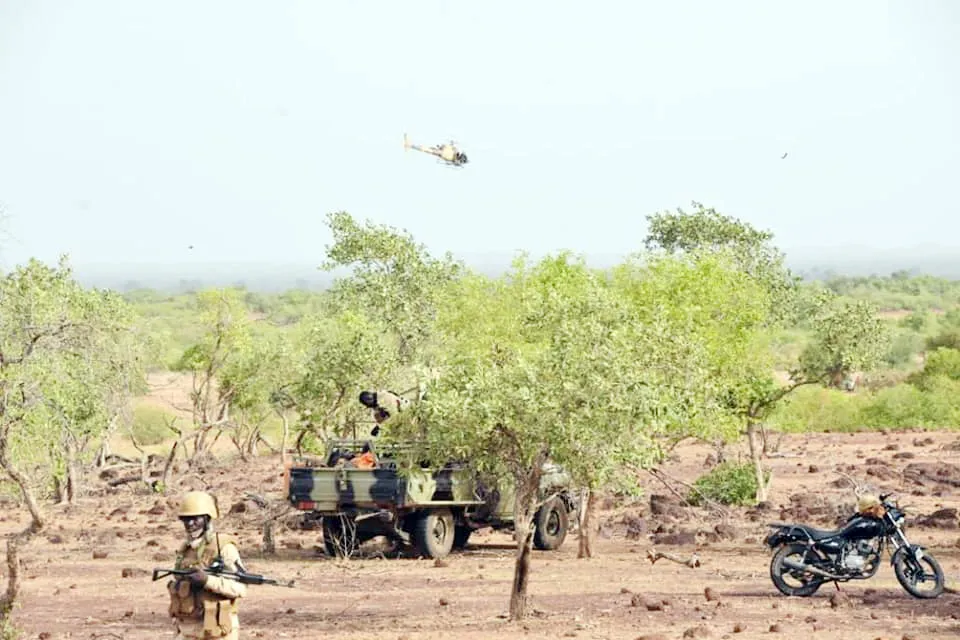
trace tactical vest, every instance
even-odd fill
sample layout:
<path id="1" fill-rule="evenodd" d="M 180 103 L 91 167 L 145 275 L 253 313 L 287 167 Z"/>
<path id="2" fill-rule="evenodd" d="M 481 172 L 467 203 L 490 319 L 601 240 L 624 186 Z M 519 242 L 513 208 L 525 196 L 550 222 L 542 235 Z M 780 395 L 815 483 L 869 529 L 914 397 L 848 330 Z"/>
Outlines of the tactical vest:
<path id="1" fill-rule="evenodd" d="M 233 629 L 233 615 L 238 613 L 237 601 L 192 584 L 186 576 L 179 576 L 167 585 L 170 596 L 169 614 L 179 620 L 196 624 L 203 623 L 204 637 L 215 638 L 229 635 Z M 231 539 L 216 534 L 209 540 L 205 540 L 195 549 L 185 543 L 178 551 L 175 568 L 180 569 L 207 568 L 217 559 L 223 546 L 234 543 Z"/>

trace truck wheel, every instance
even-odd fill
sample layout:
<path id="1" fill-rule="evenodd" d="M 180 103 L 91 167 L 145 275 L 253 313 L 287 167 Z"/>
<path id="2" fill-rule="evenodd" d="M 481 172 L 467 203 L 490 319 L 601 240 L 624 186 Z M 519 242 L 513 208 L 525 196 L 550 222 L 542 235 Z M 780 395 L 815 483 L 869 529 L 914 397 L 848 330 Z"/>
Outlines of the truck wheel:
<path id="1" fill-rule="evenodd" d="M 459 525 L 455 527 L 453 546 L 453 549 L 464 549 L 472 533 L 472 529 L 467 526 Z"/>
<path id="2" fill-rule="evenodd" d="M 415 523 L 413 535 L 415 545 L 417 550 L 422 556 L 430 558 L 441 558 L 447 556 L 453 547 L 455 535 L 455 528 L 453 516 L 449 509 L 430 510 L 418 518 Z"/>
<path id="3" fill-rule="evenodd" d="M 563 501 L 555 497 L 540 507 L 534 519 L 535 529 L 533 544 L 537 550 L 555 550 L 561 546 L 567 534 L 568 526 L 568 515 Z"/>
<path id="4" fill-rule="evenodd" d="M 324 517 L 322 521 L 322 527 L 325 552 L 332 557 L 350 557 L 359 549 L 360 543 L 355 530 L 355 523 L 349 523 L 345 528 L 343 521 L 336 517 Z"/>

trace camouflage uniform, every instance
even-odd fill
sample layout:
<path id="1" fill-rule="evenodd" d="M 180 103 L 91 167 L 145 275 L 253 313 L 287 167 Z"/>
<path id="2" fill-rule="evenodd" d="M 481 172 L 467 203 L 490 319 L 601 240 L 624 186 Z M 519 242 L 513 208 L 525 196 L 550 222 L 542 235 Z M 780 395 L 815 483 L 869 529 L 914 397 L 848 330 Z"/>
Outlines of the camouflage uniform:
<path id="1" fill-rule="evenodd" d="M 247 586 L 234 580 L 208 574 L 203 586 L 193 585 L 187 576 L 179 576 L 167 584 L 170 597 L 169 612 L 174 621 L 178 633 L 176 639 L 206 639 L 239 640 L 239 624 L 237 600 L 245 595 Z M 185 541 L 178 550 L 175 565 L 175 569 L 206 569 L 218 558 L 223 562 L 225 570 L 235 572 L 243 569 L 237 545 L 231 540 L 217 533 L 209 525 L 202 535 L 194 539 Z M 185 496 L 180 512 L 180 517 L 207 515 L 212 519 L 218 514 L 212 496 L 203 492 L 190 492 Z"/>
<path id="2" fill-rule="evenodd" d="M 388 390 L 379 390 L 376 395 L 378 407 L 383 409 L 392 415 L 404 409 L 409 404 L 408 400 Z"/>

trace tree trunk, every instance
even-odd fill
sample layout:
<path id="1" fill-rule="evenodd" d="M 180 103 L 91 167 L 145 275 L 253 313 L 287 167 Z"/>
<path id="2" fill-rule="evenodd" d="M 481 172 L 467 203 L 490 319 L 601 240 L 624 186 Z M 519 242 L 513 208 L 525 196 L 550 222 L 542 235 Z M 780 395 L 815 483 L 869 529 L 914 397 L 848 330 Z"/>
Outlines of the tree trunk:
<path id="1" fill-rule="evenodd" d="M 592 550 L 593 529 L 592 518 L 595 509 L 596 495 L 594 491 L 587 489 L 582 492 L 581 501 L 581 508 L 578 538 L 579 543 L 578 554 L 578 559 L 593 557 Z"/>
<path id="2" fill-rule="evenodd" d="M 262 531 L 262 549 L 264 554 L 269 555 L 276 555 L 276 548 L 273 533 L 273 521 L 270 519 L 266 519 L 263 524 Z"/>
<path id="3" fill-rule="evenodd" d="M 258 453 L 258 445 L 261 439 L 260 436 L 261 431 L 260 426 L 254 426 L 247 439 L 246 446 L 248 455 L 252 457 L 256 457 Z"/>
<path id="4" fill-rule="evenodd" d="M 514 508 L 514 524 L 517 547 L 514 578 L 512 587 L 509 611 L 509 619 L 513 621 L 524 619 L 527 611 L 527 591 L 529 580 L 531 548 L 532 550 L 534 508 L 541 478 L 543 460 L 538 458 L 532 469 L 521 472 L 516 478 L 516 500 Z"/>
<path id="5" fill-rule="evenodd" d="M 514 575 L 509 608 L 509 618 L 514 621 L 525 619 L 527 611 L 527 593 L 529 578 L 531 549 L 532 545 L 533 529 L 530 524 L 530 517 L 515 523 L 518 542 Z"/>
<path id="6" fill-rule="evenodd" d="M 66 467 L 66 502 L 69 504 L 75 504 L 77 496 L 79 492 L 79 477 L 76 446 L 71 442 L 67 444 Z"/>
<path id="7" fill-rule="evenodd" d="M 27 528 L 8 539 L 6 556 L 8 571 L 7 589 L 5 595 L 0 598 L 0 624 L 6 624 L 10 614 L 18 599 L 20 586 L 19 563 L 19 553 L 20 547 L 28 543 L 31 538 L 42 530 L 44 523 L 43 517 L 26 477 L 13 466 L 6 455 L 6 442 L 1 442 L 0 447 L 0 465 L 20 489 L 23 498 L 31 515 L 31 522 Z"/>
<path id="8" fill-rule="evenodd" d="M 757 483 L 756 502 L 758 503 L 766 501 L 768 496 L 768 488 L 764 476 L 761 453 L 761 444 L 758 440 L 757 425 L 753 420 L 749 420 L 747 426 L 747 431 L 749 446 L 751 457 L 754 467 Z"/>
<path id="9" fill-rule="evenodd" d="M 65 485 L 65 481 L 56 475 L 53 478 L 53 487 L 55 500 L 58 505 L 65 504 L 67 501 Z"/>
<path id="10" fill-rule="evenodd" d="M 281 454 L 281 463 L 285 466 L 289 459 L 287 448 L 289 437 L 289 421 L 285 412 L 281 413 L 282 427 L 282 432 L 280 448 Z"/>

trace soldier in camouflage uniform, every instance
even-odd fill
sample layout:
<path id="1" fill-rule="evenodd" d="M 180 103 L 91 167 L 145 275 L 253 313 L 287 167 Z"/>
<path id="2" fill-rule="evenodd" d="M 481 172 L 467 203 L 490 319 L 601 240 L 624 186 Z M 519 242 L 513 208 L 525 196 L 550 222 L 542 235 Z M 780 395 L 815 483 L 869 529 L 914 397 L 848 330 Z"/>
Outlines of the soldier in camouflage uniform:
<path id="1" fill-rule="evenodd" d="M 235 572 L 244 570 L 236 543 L 214 531 L 211 521 L 219 515 L 214 498 L 208 492 L 192 491 L 185 495 L 178 515 L 185 527 L 186 539 L 178 551 L 175 565 L 176 569 L 194 569 L 193 573 L 170 581 L 167 586 L 170 596 L 169 614 L 174 618 L 178 639 L 207 639 L 239 640 L 239 624 L 237 600 L 245 595 L 246 586 L 234 580 L 210 574 L 204 570 L 217 560 L 222 561 L 225 570 Z"/>
<path id="2" fill-rule="evenodd" d="M 376 392 L 366 391 L 361 392 L 359 398 L 360 403 L 374 411 L 374 417 L 376 425 L 371 432 L 372 436 L 376 437 L 380 431 L 380 425 L 392 415 L 404 409 L 409 405 L 409 401 L 401 396 L 388 390 L 381 390 Z"/>

